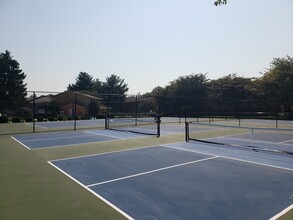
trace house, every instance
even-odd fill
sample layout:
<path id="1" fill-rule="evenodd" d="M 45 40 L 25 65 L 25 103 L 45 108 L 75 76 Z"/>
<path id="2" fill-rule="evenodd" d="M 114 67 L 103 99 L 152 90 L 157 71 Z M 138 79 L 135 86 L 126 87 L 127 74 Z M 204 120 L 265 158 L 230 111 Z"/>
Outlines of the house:
<path id="1" fill-rule="evenodd" d="M 35 114 L 38 115 L 44 115 L 48 113 L 46 109 L 46 105 L 52 101 L 53 99 L 54 101 L 54 96 L 52 95 L 43 95 L 38 97 L 37 96 L 34 100 L 33 96 L 29 97 L 27 100 L 28 105 L 23 109 L 26 110 L 32 116 L 33 111 L 35 111 Z"/>
<path id="2" fill-rule="evenodd" d="M 102 99 L 98 97 L 84 93 L 80 92 L 70 91 L 66 91 L 55 95 L 43 95 L 35 98 L 31 97 L 27 99 L 28 106 L 27 109 L 30 112 L 31 116 L 34 110 L 36 115 L 56 116 L 75 117 L 73 116 L 87 118 L 91 117 L 95 117 L 98 115 L 106 115 L 108 110 L 109 109 L 101 104 Z M 52 111 L 52 106 L 54 107 L 54 111 Z M 76 114 L 74 113 L 76 109 Z"/>
<path id="3" fill-rule="evenodd" d="M 65 116 L 69 116 L 74 117 L 72 116 L 83 117 L 96 117 L 99 113 L 100 115 L 99 111 L 101 108 L 101 98 L 84 93 L 72 91 L 65 91 L 54 96 L 54 100 L 55 99 L 64 115 Z M 76 108 L 76 112 L 75 114 L 75 110 Z"/>

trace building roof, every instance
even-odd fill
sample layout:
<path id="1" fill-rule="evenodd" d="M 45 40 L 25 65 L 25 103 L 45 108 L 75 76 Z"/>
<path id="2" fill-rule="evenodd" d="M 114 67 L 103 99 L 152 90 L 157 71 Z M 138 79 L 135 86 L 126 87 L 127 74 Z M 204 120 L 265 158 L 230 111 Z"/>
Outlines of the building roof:
<path id="1" fill-rule="evenodd" d="M 75 91 L 65 91 L 61 93 L 60 93 L 54 96 L 57 97 L 59 96 L 68 93 L 66 94 L 72 95 L 77 94 L 79 96 L 86 97 L 92 99 L 98 100 L 102 100 L 101 98 L 91 95 L 81 92 Z"/>
<path id="2" fill-rule="evenodd" d="M 53 100 L 53 96 L 51 95 L 45 95 L 47 96 L 41 95 L 43 96 L 36 97 L 34 102 L 37 104 L 38 103 L 47 103 Z M 27 101 L 31 103 L 33 102 L 33 97 L 29 97 L 28 99 L 27 97 Z"/>

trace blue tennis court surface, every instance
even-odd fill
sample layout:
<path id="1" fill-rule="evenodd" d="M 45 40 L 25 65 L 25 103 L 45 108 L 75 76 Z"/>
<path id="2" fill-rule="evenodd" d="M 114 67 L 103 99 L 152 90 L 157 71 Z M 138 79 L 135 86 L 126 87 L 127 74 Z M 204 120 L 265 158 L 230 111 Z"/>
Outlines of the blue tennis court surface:
<path id="1" fill-rule="evenodd" d="M 75 122 L 72 120 L 70 121 L 55 121 L 39 122 L 35 122 L 35 125 L 38 127 L 46 129 L 47 128 L 60 128 L 73 127 Z M 102 127 L 104 126 L 105 120 L 103 119 L 95 119 L 93 120 L 76 120 L 76 126 L 79 127 L 94 127 L 94 126 L 98 127 Z M 32 121 L 31 123 L 28 123 L 26 124 L 33 125 Z"/>
<path id="2" fill-rule="evenodd" d="M 59 170 L 69 176 L 81 185 L 114 207 L 130 219 L 267 219 L 271 218 L 292 204 L 293 200 L 293 168 L 292 157 L 267 153 L 238 149 L 220 148 L 212 145 L 195 143 L 179 143 L 101 154 L 51 161 L 50 163 Z"/>
<path id="3" fill-rule="evenodd" d="M 96 142 L 107 141 L 122 139 L 133 138 L 146 137 L 146 135 L 142 134 L 135 133 L 123 131 L 106 130 L 100 129 L 95 130 L 91 130 L 69 131 L 60 131 L 44 133 L 40 133 L 20 135 L 16 135 L 11 138 L 13 138 L 28 149 L 35 149 L 53 147 L 67 146 L 80 144 L 84 144 Z M 161 129 L 161 135 L 167 135 L 179 133 L 184 133 L 184 125 L 163 125 Z M 140 131 L 153 129 L 153 127 L 145 126 L 136 129 Z M 204 131 L 204 129 L 200 129 L 200 130 Z M 47 123 L 52 123 L 50 122 L 44 122 Z"/>
<path id="4" fill-rule="evenodd" d="M 143 137 L 145 135 L 131 133 L 121 132 L 106 130 L 90 130 L 86 131 L 82 131 L 62 132 L 57 132 L 41 133 L 25 135 L 17 135 L 12 137 L 24 146 L 29 149 L 35 149 L 53 147 L 68 146 L 80 144 L 84 144 L 96 142 L 116 140 L 120 139 L 131 138 Z"/>

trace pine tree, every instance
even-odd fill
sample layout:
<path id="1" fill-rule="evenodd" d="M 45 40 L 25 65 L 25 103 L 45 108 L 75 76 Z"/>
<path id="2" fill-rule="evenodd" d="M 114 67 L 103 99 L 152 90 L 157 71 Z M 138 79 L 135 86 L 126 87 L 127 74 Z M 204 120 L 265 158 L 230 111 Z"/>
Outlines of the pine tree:
<path id="1" fill-rule="evenodd" d="M 112 98 L 108 97 L 112 101 L 117 101 L 121 102 L 121 101 L 125 100 L 127 91 L 129 90 L 128 86 L 124 81 L 124 79 L 123 79 L 118 76 L 114 74 L 110 75 L 112 76 L 106 78 L 106 82 L 102 83 L 102 93 L 111 94 L 112 94 Z"/>
<path id="2" fill-rule="evenodd" d="M 69 87 L 68 85 L 67 90 L 72 91 L 93 91 L 94 89 L 94 81 L 92 76 L 85 72 L 80 72 L 76 79 L 76 83 L 74 84 L 69 84 Z"/>
<path id="3" fill-rule="evenodd" d="M 25 100 L 27 94 L 26 90 L 26 84 L 23 82 L 26 77 L 25 73 L 19 68 L 19 63 L 12 57 L 10 52 L 6 50 L 5 53 L 0 54 L 0 111 L 7 110 L 17 110 L 21 107 Z"/>

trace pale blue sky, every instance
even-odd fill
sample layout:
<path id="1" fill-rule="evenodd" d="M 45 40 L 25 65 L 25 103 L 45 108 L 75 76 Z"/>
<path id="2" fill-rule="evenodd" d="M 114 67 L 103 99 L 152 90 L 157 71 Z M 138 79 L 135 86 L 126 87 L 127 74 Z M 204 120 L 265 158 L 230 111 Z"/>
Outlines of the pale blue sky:
<path id="1" fill-rule="evenodd" d="M 257 77 L 268 68 L 273 58 L 293 55 L 293 0 L 229 0 L 227 5 L 219 7 L 213 5 L 214 0 L 78 0 L 0 0 L 0 53 L 8 49 L 19 62 L 21 67 L 27 76 L 25 81 L 29 90 L 65 91 L 69 83 L 75 83 L 75 79 L 81 70 L 105 82 L 105 77 L 115 74 L 125 79 L 129 86 L 129 94 L 150 92 L 155 86 L 163 86 L 182 75 L 188 75 L 194 73 L 208 73 L 208 78 L 213 79 L 229 74 L 234 73 L 247 77 Z"/>

